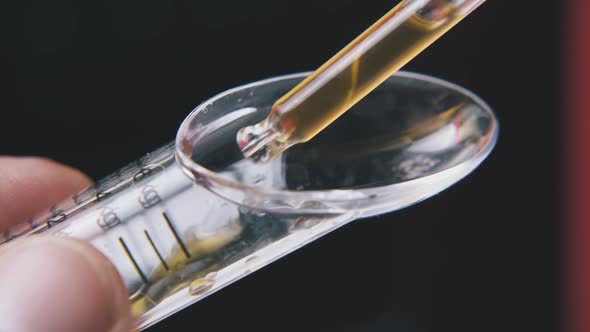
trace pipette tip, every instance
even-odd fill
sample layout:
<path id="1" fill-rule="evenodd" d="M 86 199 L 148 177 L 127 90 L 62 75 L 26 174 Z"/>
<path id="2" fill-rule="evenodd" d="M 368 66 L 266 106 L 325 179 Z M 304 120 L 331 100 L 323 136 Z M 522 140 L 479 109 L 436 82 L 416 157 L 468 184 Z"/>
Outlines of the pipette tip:
<path id="1" fill-rule="evenodd" d="M 286 149 L 286 146 L 276 139 L 282 134 L 273 128 L 269 121 L 262 121 L 260 123 L 240 129 L 236 137 L 237 145 L 245 158 L 249 158 L 256 162 L 266 163 L 273 159 Z"/>

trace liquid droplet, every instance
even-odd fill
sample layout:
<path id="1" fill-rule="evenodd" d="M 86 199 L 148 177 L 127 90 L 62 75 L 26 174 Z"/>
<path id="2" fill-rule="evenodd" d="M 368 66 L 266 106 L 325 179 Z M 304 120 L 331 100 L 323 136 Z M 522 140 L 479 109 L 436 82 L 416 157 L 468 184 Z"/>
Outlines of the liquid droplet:
<path id="1" fill-rule="evenodd" d="M 261 210 L 254 210 L 253 214 L 258 217 L 262 217 L 266 216 L 266 212 L 265 212 Z"/>
<path id="2" fill-rule="evenodd" d="M 257 184 L 265 180 L 266 178 L 266 176 L 262 174 L 258 174 L 258 176 L 257 174 L 253 180 L 254 183 Z"/>
<path id="3" fill-rule="evenodd" d="M 321 222 L 325 220 L 321 218 L 305 217 L 297 217 L 290 226 L 290 229 L 293 230 L 305 229 L 309 229 L 315 226 Z"/>
<path id="4" fill-rule="evenodd" d="M 203 294 L 212 288 L 214 284 L 214 280 L 213 280 L 206 277 L 204 278 L 200 278 L 195 280 L 190 284 L 189 289 L 189 293 L 194 296 L 201 295 Z"/>
<path id="5" fill-rule="evenodd" d="M 257 256 L 250 256 L 252 257 L 247 258 L 245 262 L 247 264 L 254 262 L 257 258 Z"/>

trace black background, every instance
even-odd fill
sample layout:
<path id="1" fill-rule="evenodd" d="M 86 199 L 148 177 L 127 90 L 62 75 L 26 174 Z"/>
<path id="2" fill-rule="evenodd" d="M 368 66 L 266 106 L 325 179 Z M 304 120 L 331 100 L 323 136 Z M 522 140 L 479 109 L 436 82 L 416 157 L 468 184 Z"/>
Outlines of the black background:
<path id="1" fill-rule="evenodd" d="M 530 1 L 494 0 L 488 2 L 406 67 L 464 85 L 490 103 L 501 121 L 500 141 L 490 158 L 473 175 L 442 194 L 416 206 L 384 216 L 352 224 L 312 244 L 154 326 L 150 331 L 396 331 L 557 331 L 559 302 L 558 135 L 559 46 L 561 6 L 557 0 Z M 174 138 L 177 127 L 189 111 L 203 100 L 230 87 L 272 76 L 314 69 L 392 7 L 396 1 L 308 0 L 193 1 L 183 0 L 70 1 L 23 0 L 4 11 L 7 36 L 2 41 L 3 64 L 0 133 L 0 154 L 44 155 L 79 168 L 97 179 Z"/>

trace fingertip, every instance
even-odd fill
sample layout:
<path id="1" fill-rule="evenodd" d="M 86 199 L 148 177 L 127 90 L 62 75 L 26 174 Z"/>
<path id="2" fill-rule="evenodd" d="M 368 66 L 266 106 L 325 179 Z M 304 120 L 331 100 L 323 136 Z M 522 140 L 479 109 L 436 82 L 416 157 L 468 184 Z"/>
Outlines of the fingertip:
<path id="1" fill-rule="evenodd" d="M 18 165 L 17 169 L 21 170 L 34 171 L 26 175 L 32 176 L 39 173 L 41 175 L 54 175 L 65 174 L 68 178 L 68 189 L 79 190 L 89 185 L 93 182 L 91 178 L 79 170 L 73 167 L 65 165 L 48 157 L 40 156 L 16 156 L 12 157 L 2 156 L 0 159 L 0 164 L 5 163 L 13 167 Z"/>
<path id="2" fill-rule="evenodd" d="M 42 210 L 47 208 L 90 185 L 92 180 L 78 170 L 61 164 L 50 159 L 42 157 L 5 157 L 0 157 L 0 209 L 3 213 L 0 217 L 0 231 L 12 225 L 26 221 Z"/>
<path id="3" fill-rule="evenodd" d="M 26 156 L 22 157 L 18 157 L 21 161 L 27 162 L 33 165 L 38 165 L 37 168 L 42 168 L 60 170 L 64 172 L 67 172 L 71 180 L 72 188 L 79 190 L 89 185 L 93 182 L 92 179 L 78 169 L 71 166 L 67 166 L 48 157 L 38 156 Z"/>
<path id="4" fill-rule="evenodd" d="M 102 254 L 89 245 L 78 240 L 45 236 L 20 239 L 0 252 L 0 313 L 6 316 L 0 321 L 0 331 L 78 331 L 101 332 L 108 331 L 115 332 L 132 331 L 133 325 L 127 292 L 121 279 L 115 269 Z"/>

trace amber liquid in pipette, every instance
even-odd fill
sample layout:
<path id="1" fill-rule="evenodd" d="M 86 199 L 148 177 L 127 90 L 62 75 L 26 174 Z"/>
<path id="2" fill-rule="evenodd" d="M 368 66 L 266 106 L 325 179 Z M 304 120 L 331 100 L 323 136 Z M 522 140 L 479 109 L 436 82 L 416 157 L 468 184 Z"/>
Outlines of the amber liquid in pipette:
<path id="1" fill-rule="evenodd" d="M 238 135 L 238 144 L 246 156 L 258 161 L 266 162 L 274 158 L 289 146 L 307 141 L 316 135 L 442 35 L 455 25 L 475 8 L 474 4 L 484 2 L 471 0 L 459 1 L 440 0 L 429 2 L 404 20 L 401 14 L 418 1 L 403 1 L 317 70 L 280 99 L 273 105 L 271 113 L 263 123 L 257 125 L 258 133 L 266 130 L 274 132 L 274 136 L 265 143 L 247 151 L 246 140 L 255 136 L 246 137 Z M 398 26 L 363 51 L 358 51 L 359 45 L 378 34 L 396 19 L 402 22 L 395 22 Z M 333 75 L 304 97 L 297 96 L 305 93 L 303 89 L 309 89 L 314 80 L 320 81 L 322 75 Z M 343 58 L 354 56 L 357 51 L 360 55 L 347 60 Z M 344 65 L 343 69 L 332 68 Z M 335 75 L 328 72 L 335 69 Z"/>
<path id="2" fill-rule="evenodd" d="M 303 142 L 310 139 L 327 126 L 390 76 L 392 72 L 396 72 L 417 54 L 457 23 L 459 17 L 451 17 L 439 24 L 427 20 L 415 14 L 366 54 L 354 60 L 352 64 L 323 86 L 315 93 L 293 108 L 282 114 L 281 124 L 284 131 L 290 133 L 290 138 Z M 352 45 L 340 52 L 306 80 L 312 80 L 322 74 L 324 67 L 330 67 L 342 57 L 346 56 L 348 49 L 359 41 L 354 41 Z M 305 85 L 305 81 L 275 103 L 273 107 L 273 113 L 281 114 L 281 106 Z M 392 16 L 397 13 L 395 9 L 364 34 L 369 34 L 378 28 Z M 360 35 L 359 39 L 363 39 L 364 35 Z"/>

